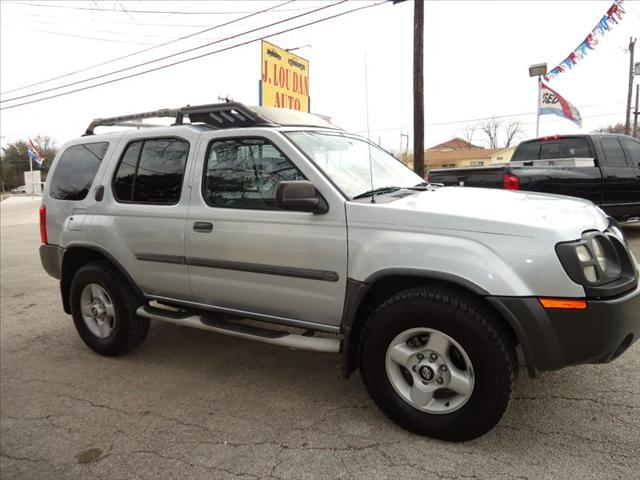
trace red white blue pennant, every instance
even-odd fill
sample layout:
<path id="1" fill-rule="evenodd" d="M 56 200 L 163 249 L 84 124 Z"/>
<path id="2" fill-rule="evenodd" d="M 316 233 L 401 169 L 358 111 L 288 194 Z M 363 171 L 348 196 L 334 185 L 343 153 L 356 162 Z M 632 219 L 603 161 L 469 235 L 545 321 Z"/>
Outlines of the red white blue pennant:
<path id="1" fill-rule="evenodd" d="M 583 59 L 594 46 L 598 44 L 604 35 L 611 30 L 612 26 L 620 21 L 625 12 L 622 6 L 623 0 L 616 0 L 584 40 L 559 64 L 548 72 L 544 77 L 548 82 L 562 73 L 573 68 L 579 60 Z"/>

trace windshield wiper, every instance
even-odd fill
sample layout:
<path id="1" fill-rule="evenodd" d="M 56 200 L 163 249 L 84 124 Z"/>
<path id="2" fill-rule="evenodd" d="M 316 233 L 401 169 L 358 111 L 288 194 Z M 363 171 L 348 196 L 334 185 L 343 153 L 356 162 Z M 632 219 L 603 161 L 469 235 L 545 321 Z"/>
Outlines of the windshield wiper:
<path id="1" fill-rule="evenodd" d="M 357 195 L 353 197 L 354 200 L 379 194 L 390 193 L 395 192 L 402 189 L 402 187 L 394 186 L 385 186 L 387 187 L 382 187 L 367 191 Z"/>

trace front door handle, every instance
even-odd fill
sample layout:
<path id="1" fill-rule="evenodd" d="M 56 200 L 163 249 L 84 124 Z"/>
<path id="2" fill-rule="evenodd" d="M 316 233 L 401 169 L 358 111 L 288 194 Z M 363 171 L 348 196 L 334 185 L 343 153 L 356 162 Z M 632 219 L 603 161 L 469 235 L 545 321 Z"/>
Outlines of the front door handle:
<path id="1" fill-rule="evenodd" d="M 210 222 L 195 222 L 193 226 L 193 229 L 195 232 L 206 233 L 212 232 L 213 228 L 213 224 Z"/>

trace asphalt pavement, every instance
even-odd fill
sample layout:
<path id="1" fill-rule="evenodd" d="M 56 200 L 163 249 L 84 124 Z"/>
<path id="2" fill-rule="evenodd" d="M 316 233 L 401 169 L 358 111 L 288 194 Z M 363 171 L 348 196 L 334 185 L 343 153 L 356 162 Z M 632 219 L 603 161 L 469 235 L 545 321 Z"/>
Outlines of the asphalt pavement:
<path id="1" fill-rule="evenodd" d="M 511 478 L 550 479 L 638 479 L 640 463 L 640 343 L 612 364 L 579 366 L 545 374 L 538 380 L 530 380 L 522 367 L 510 408 L 498 426 L 482 438 L 459 445 L 411 435 L 384 418 L 369 398 L 357 372 L 348 380 L 341 379 L 339 355 L 301 352 L 162 323 L 153 323 L 145 344 L 121 358 L 104 358 L 93 353 L 80 341 L 69 316 L 62 311 L 57 282 L 42 270 L 37 251 L 39 240 L 37 217 L 38 200 L 14 197 L 1 202 L 0 377 L 0 477 L 4 479 L 264 479 L 507 479 Z M 640 259 L 640 225 L 625 229 Z"/>

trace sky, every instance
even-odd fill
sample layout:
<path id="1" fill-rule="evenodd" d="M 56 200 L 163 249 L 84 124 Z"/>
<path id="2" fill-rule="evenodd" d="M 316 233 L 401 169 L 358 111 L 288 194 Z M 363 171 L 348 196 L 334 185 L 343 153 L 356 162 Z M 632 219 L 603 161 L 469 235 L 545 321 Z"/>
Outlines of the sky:
<path id="1" fill-rule="evenodd" d="M 279 35 L 272 35 L 277 31 L 377 2 L 366 0 L 351 0 L 299 18 L 228 40 L 223 39 L 337 2 L 298 0 L 250 18 L 61 79 L 24 90 L 5 92 L 143 50 L 285 2 L 267 1 L 144 1 L 140 0 L 14 1 L 0 1 L 0 91 L 4 100 L 104 74 L 214 41 L 221 43 L 147 66 L 151 67 L 255 39 L 263 38 L 283 48 L 304 47 L 294 52 L 310 61 L 311 112 L 330 116 L 333 122 L 345 129 L 367 135 L 365 76 L 365 57 L 368 77 L 369 136 L 388 150 L 401 151 L 401 134 L 408 134 L 411 148 L 413 128 L 412 64 L 413 54 L 413 2 L 387 3 Z M 614 0 L 599 1 L 428 1 L 425 8 L 425 147 L 463 135 L 465 128 L 482 118 L 507 116 L 502 121 L 520 120 L 524 130 L 521 140 L 535 136 L 536 80 L 528 76 L 528 65 L 547 61 L 550 69 L 564 59 L 589 33 Z M 254 106 L 258 103 L 258 83 L 260 76 L 260 41 L 126 80 L 0 112 L 1 145 L 39 135 L 49 135 L 60 145 L 82 134 L 92 119 L 136 112 L 218 102 L 219 95 Z M 625 15 L 590 53 L 571 70 L 548 83 L 582 112 L 583 128 L 557 116 L 541 116 L 540 135 L 585 132 L 624 120 L 629 70 L 628 37 L 640 34 L 640 1 L 624 1 Z M 76 88 L 143 70 L 139 68 L 79 85 Z M 69 87 L 21 100 L 35 99 L 74 88 Z M 486 146 L 479 131 L 472 141 Z M 179 13 L 148 13 L 140 11 L 175 12 Z M 2 103 L 3 108 L 20 102 Z M 640 46 L 635 59 L 640 61 Z"/>

